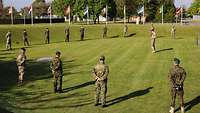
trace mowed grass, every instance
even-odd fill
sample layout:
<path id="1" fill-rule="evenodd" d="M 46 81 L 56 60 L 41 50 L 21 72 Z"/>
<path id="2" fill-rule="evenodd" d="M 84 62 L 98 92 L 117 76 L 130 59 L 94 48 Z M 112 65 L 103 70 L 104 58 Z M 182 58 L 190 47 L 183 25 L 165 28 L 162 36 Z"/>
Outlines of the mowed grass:
<path id="1" fill-rule="evenodd" d="M 170 102 L 168 75 L 169 68 L 172 66 L 172 60 L 175 56 L 181 59 L 181 64 L 187 72 L 187 77 L 185 81 L 185 100 L 187 113 L 200 113 L 200 91 L 199 87 L 200 79 L 200 47 L 195 46 L 195 34 L 200 31 L 200 26 L 184 26 L 177 25 L 177 35 L 176 39 L 171 39 L 170 32 L 171 24 L 155 24 L 158 37 L 156 43 L 158 52 L 152 55 L 150 45 L 150 24 L 142 25 L 128 24 L 130 37 L 123 38 L 123 24 L 112 24 L 108 25 L 108 39 L 102 39 L 102 30 L 104 25 L 83 25 L 86 28 L 85 41 L 79 41 L 79 31 L 80 25 L 70 25 L 71 37 L 71 43 L 64 43 L 64 29 L 67 24 L 54 24 L 51 26 L 47 24 L 41 25 L 27 26 L 19 25 L 10 26 L 8 25 L 0 26 L 0 92 L 0 113 L 81 113 L 164 113 L 168 113 Z M 108 107 L 104 108 L 94 106 L 94 95 L 95 95 L 93 78 L 91 74 L 92 67 L 96 64 L 100 55 L 106 55 L 106 62 L 110 67 L 110 72 L 108 80 L 108 84 L 107 103 Z M 64 93 L 60 94 L 53 93 L 53 81 L 48 62 L 36 62 L 36 59 L 43 57 L 49 57 L 54 56 L 56 50 L 61 50 L 64 70 L 63 85 Z M 22 38 L 22 31 L 25 27 L 27 29 L 31 43 L 31 47 L 27 48 L 27 65 L 24 85 L 20 87 L 16 85 L 17 81 L 17 68 L 15 62 L 15 58 L 19 51 L 19 48 L 23 47 Z M 5 35 L 8 30 L 11 30 L 13 37 L 13 51 L 5 51 Z M 51 44 L 44 44 L 44 28 L 50 27 L 50 32 Z M 178 99 L 176 108 L 179 108 Z"/>

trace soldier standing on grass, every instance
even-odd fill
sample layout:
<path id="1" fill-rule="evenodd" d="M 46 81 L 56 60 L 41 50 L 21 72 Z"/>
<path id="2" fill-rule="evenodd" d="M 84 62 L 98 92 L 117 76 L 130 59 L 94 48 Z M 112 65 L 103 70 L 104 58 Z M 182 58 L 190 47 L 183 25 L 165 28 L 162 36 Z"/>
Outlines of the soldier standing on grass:
<path id="1" fill-rule="evenodd" d="M 17 57 L 16 61 L 17 67 L 18 65 L 18 70 L 19 74 L 18 81 L 19 84 L 22 84 L 25 72 L 25 68 L 26 54 L 25 56 L 26 49 L 25 48 L 21 48 L 20 53 Z"/>
<path id="2" fill-rule="evenodd" d="M 92 72 L 94 77 L 96 81 L 95 85 L 96 89 L 95 104 L 95 106 L 98 106 L 100 104 L 99 101 L 101 102 L 102 107 L 106 107 L 106 101 L 107 85 L 107 79 L 109 72 L 109 68 L 105 63 L 105 56 L 101 56 L 99 60 L 99 63 L 93 68 L 93 72 Z"/>
<path id="3" fill-rule="evenodd" d="M 156 51 L 156 43 L 155 45 L 156 41 L 155 43 L 156 38 L 156 34 L 155 29 L 152 29 L 151 32 L 151 43 L 152 53 L 155 53 Z"/>
<path id="4" fill-rule="evenodd" d="M 12 43 L 11 36 L 12 36 L 10 31 L 8 31 L 6 35 L 6 48 L 7 50 L 11 50 L 12 48 Z"/>
<path id="5" fill-rule="evenodd" d="M 80 40 L 83 41 L 84 39 L 84 34 L 85 30 L 83 26 L 81 26 L 80 31 Z"/>
<path id="6" fill-rule="evenodd" d="M 184 101 L 183 97 L 184 95 L 184 91 L 183 87 L 184 85 L 184 81 L 186 77 L 186 73 L 184 69 L 185 68 L 183 68 L 179 66 L 180 62 L 180 60 L 176 58 L 174 58 L 174 65 L 170 70 L 168 75 L 170 83 L 171 97 L 171 105 L 169 113 L 174 113 L 175 105 L 176 96 L 178 95 L 178 96 L 180 100 L 181 113 L 184 113 Z"/>
<path id="7" fill-rule="evenodd" d="M 175 25 L 173 25 L 171 30 L 171 34 L 172 38 L 175 38 L 176 30 Z"/>
<path id="8" fill-rule="evenodd" d="M 124 37 L 128 36 L 127 35 L 128 30 L 128 26 L 126 24 L 124 27 Z"/>
<path id="9" fill-rule="evenodd" d="M 60 58 L 61 54 L 58 50 L 56 53 L 56 55 L 52 60 L 51 66 L 52 72 L 54 79 L 54 91 L 55 93 L 59 92 L 57 93 L 62 93 L 63 92 L 62 87 L 62 80 L 63 74 L 62 76 L 63 71 L 62 66 L 62 62 Z"/>
<path id="10" fill-rule="evenodd" d="M 69 27 L 66 27 L 64 31 L 65 33 L 65 42 L 69 42 L 69 40 L 70 32 Z"/>
<path id="11" fill-rule="evenodd" d="M 45 44 L 49 44 L 50 42 L 50 32 L 48 28 L 46 28 L 45 33 Z"/>
<path id="12" fill-rule="evenodd" d="M 28 35 L 27 31 L 25 30 L 27 29 L 24 29 L 23 34 L 23 38 L 24 46 L 29 46 Z"/>
<path id="13" fill-rule="evenodd" d="M 107 30 L 107 25 L 105 25 L 103 29 L 103 38 L 107 38 L 107 32 L 108 28 Z"/>

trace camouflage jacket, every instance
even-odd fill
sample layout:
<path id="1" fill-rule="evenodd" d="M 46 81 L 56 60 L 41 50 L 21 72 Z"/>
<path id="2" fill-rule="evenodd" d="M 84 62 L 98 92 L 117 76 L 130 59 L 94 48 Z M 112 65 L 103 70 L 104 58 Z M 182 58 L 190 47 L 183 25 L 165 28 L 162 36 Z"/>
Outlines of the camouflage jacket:
<path id="1" fill-rule="evenodd" d="M 17 66 L 25 66 L 26 55 L 24 54 L 19 54 L 16 60 Z"/>
<path id="2" fill-rule="evenodd" d="M 63 71 L 62 66 L 62 62 L 60 58 L 56 57 L 55 56 L 52 60 L 51 64 L 51 68 L 54 75 L 57 75 L 62 76 Z"/>
<path id="3" fill-rule="evenodd" d="M 102 81 L 107 80 L 107 79 L 109 72 L 109 67 L 105 64 L 97 64 L 93 69 L 92 73 L 93 73 L 94 76 L 97 81 Z"/>
<path id="4" fill-rule="evenodd" d="M 182 67 L 178 66 L 175 66 L 171 68 L 168 75 L 170 82 L 170 83 L 173 88 L 176 87 L 178 86 L 176 85 L 182 86 L 183 88 L 183 83 L 186 77 L 186 73 L 184 69 Z"/>

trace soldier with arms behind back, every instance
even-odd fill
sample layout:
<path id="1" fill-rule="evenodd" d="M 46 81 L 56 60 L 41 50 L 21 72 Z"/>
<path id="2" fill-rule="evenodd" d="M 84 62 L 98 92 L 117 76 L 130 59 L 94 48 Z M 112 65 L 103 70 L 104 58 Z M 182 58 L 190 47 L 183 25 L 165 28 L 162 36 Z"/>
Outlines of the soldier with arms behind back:
<path id="1" fill-rule="evenodd" d="M 95 106 L 99 105 L 100 104 L 99 101 L 101 101 L 101 103 L 102 107 L 106 107 L 106 101 L 107 85 L 107 79 L 109 72 L 109 68 L 105 63 L 105 56 L 101 56 L 99 60 L 99 63 L 93 68 L 93 72 L 92 72 L 94 77 L 96 81 L 95 85 L 96 89 L 95 102 Z"/>
<path id="2" fill-rule="evenodd" d="M 7 50 L 11 50 L 12 48 L 12 44 L 11 37 L 12 35 L 10 31 L 8 31 L 6 35 L 6 48 Z"/>
<path id="3" fill-rule="evenodd" d="M 62 66 L 62 62 L 60 58 L 61 53 L 58 51 L 57 50 L 56 55 L 52 60 L 51 67 L 54 80 L 54 91 L 55 93 L 59 92 L 57 93 L 62 93 L 63 92 L 62 87 L 62 72 L 63 74 Z"/>
<path id="4" fill-rule="evenodd" d="M 69 27 L 66 27 L 64 33 L 65 31 L 65 42 L 69 42 L 70 40 L 69 41 L 70 32 Z"/>
<path id="5" fill-rule="evenodd" d="M 26 32 L 26 28 L 25 30 L 24 28 L 23 35 L 24 46 L 29 46 L 28 35 L 27 30 Z"/>
<path id="6" fill-rule="evenodd" d="M 25 71 L 25 67 L 26 55 L 25 56 L 26 49 L 25 48 L 21 48 L 20 53 L 17 57 L 16 62 L 16 63 L 18 67 L 19 76 L 18 78 L 18 82 L 20 85 L 23 81 Z"/>
<path id="7" fill-rule="evenodd" d="M 184 81 L 186 77 L 186 73 L 184 69 L 183 68 L 179 66 L 180 62 L 180 60 L 176 58 L 174 58 L 174 65 L 170 70 L 168 75 L 170 83 L 171 97 L 171 105 L 169 113 L 174 113 L 175 106 L 176 96 L 180 97 L 179 98 L 181 110 L 181 113 L 184 113 L 184 101 L 183 97 L 184 95 L 184 91 L 183 87 L 184 85 Z"/>
<path id="8" fill-rule="evenodd" d="M 107 38 L 107 32 L 108 28 L 107 30 L 107 25 L 105 25 L 103 29 L 103 38 Z"/>

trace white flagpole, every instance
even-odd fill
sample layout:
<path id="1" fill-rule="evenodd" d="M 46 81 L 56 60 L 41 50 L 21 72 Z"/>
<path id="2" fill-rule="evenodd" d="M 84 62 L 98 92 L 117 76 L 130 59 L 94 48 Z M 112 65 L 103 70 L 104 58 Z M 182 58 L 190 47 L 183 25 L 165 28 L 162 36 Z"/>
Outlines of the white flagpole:
<path id="1" fill-rule="evenodd" d="M 52 25 L 52 15 L 51 4 L 50 5 L 50 25 Z"/>
<path id="2" fill-rule="evenodd" d="M 24 25 L 26 25 L 26 20 L 25 9 L 24 10 Z"/>
<path id="3" fill-rule="evenodd" d="M 108 22 L 107 23 L 108 19 L 108 7 L 106 3 L 106 26 Z"/>
<path id="4" fill-rule="evenodd" d="M 89 24 L 89 12 L 88 1 L 87 4 L 87 24 Z"/>
<path id="5" fill-rule="evenodd" d="M 145 22 L 144 22 L 145 21 L 145 14 L 144 13 L 146 12 L 144 11 L 145 10 L 145 6 L 143 2 L 143 25 Z M 144 1 L 143 1 L 144 2 Z"/>
<path id="6" fill-rule="evenodd" d="M 13 0 L 11 2 L 11 23 L 13 26 Z"/>
<path id="7" fill-rule="evenodd" d="M 181 6 L 181 26 L 183 22 L 183 8 Z"/>
<path id="8" fill-rule="evenodd" d="M 124 26 L 126 23 L 126 5 L 124 5 Z"/>
<path id="9" fill-rule="evenodd" d="M 31 22 L 33 26 L 33 8 L 31 4 L 31 10 L 32 8 L 31 13 Z"/>
<path id="10" fill-rule="evenodd" d="M 69 8 L 69 16 L 68 14 L 69 18 L 69 26 L 71 23 L 71 9 L 70 4 L 68 8 Z"/>
<path id="11" fill-rule="evenodd" d="M 164 13 L 163 15 L 164 6 L 162 4 L 162 25 L 164 22 Z"/>

